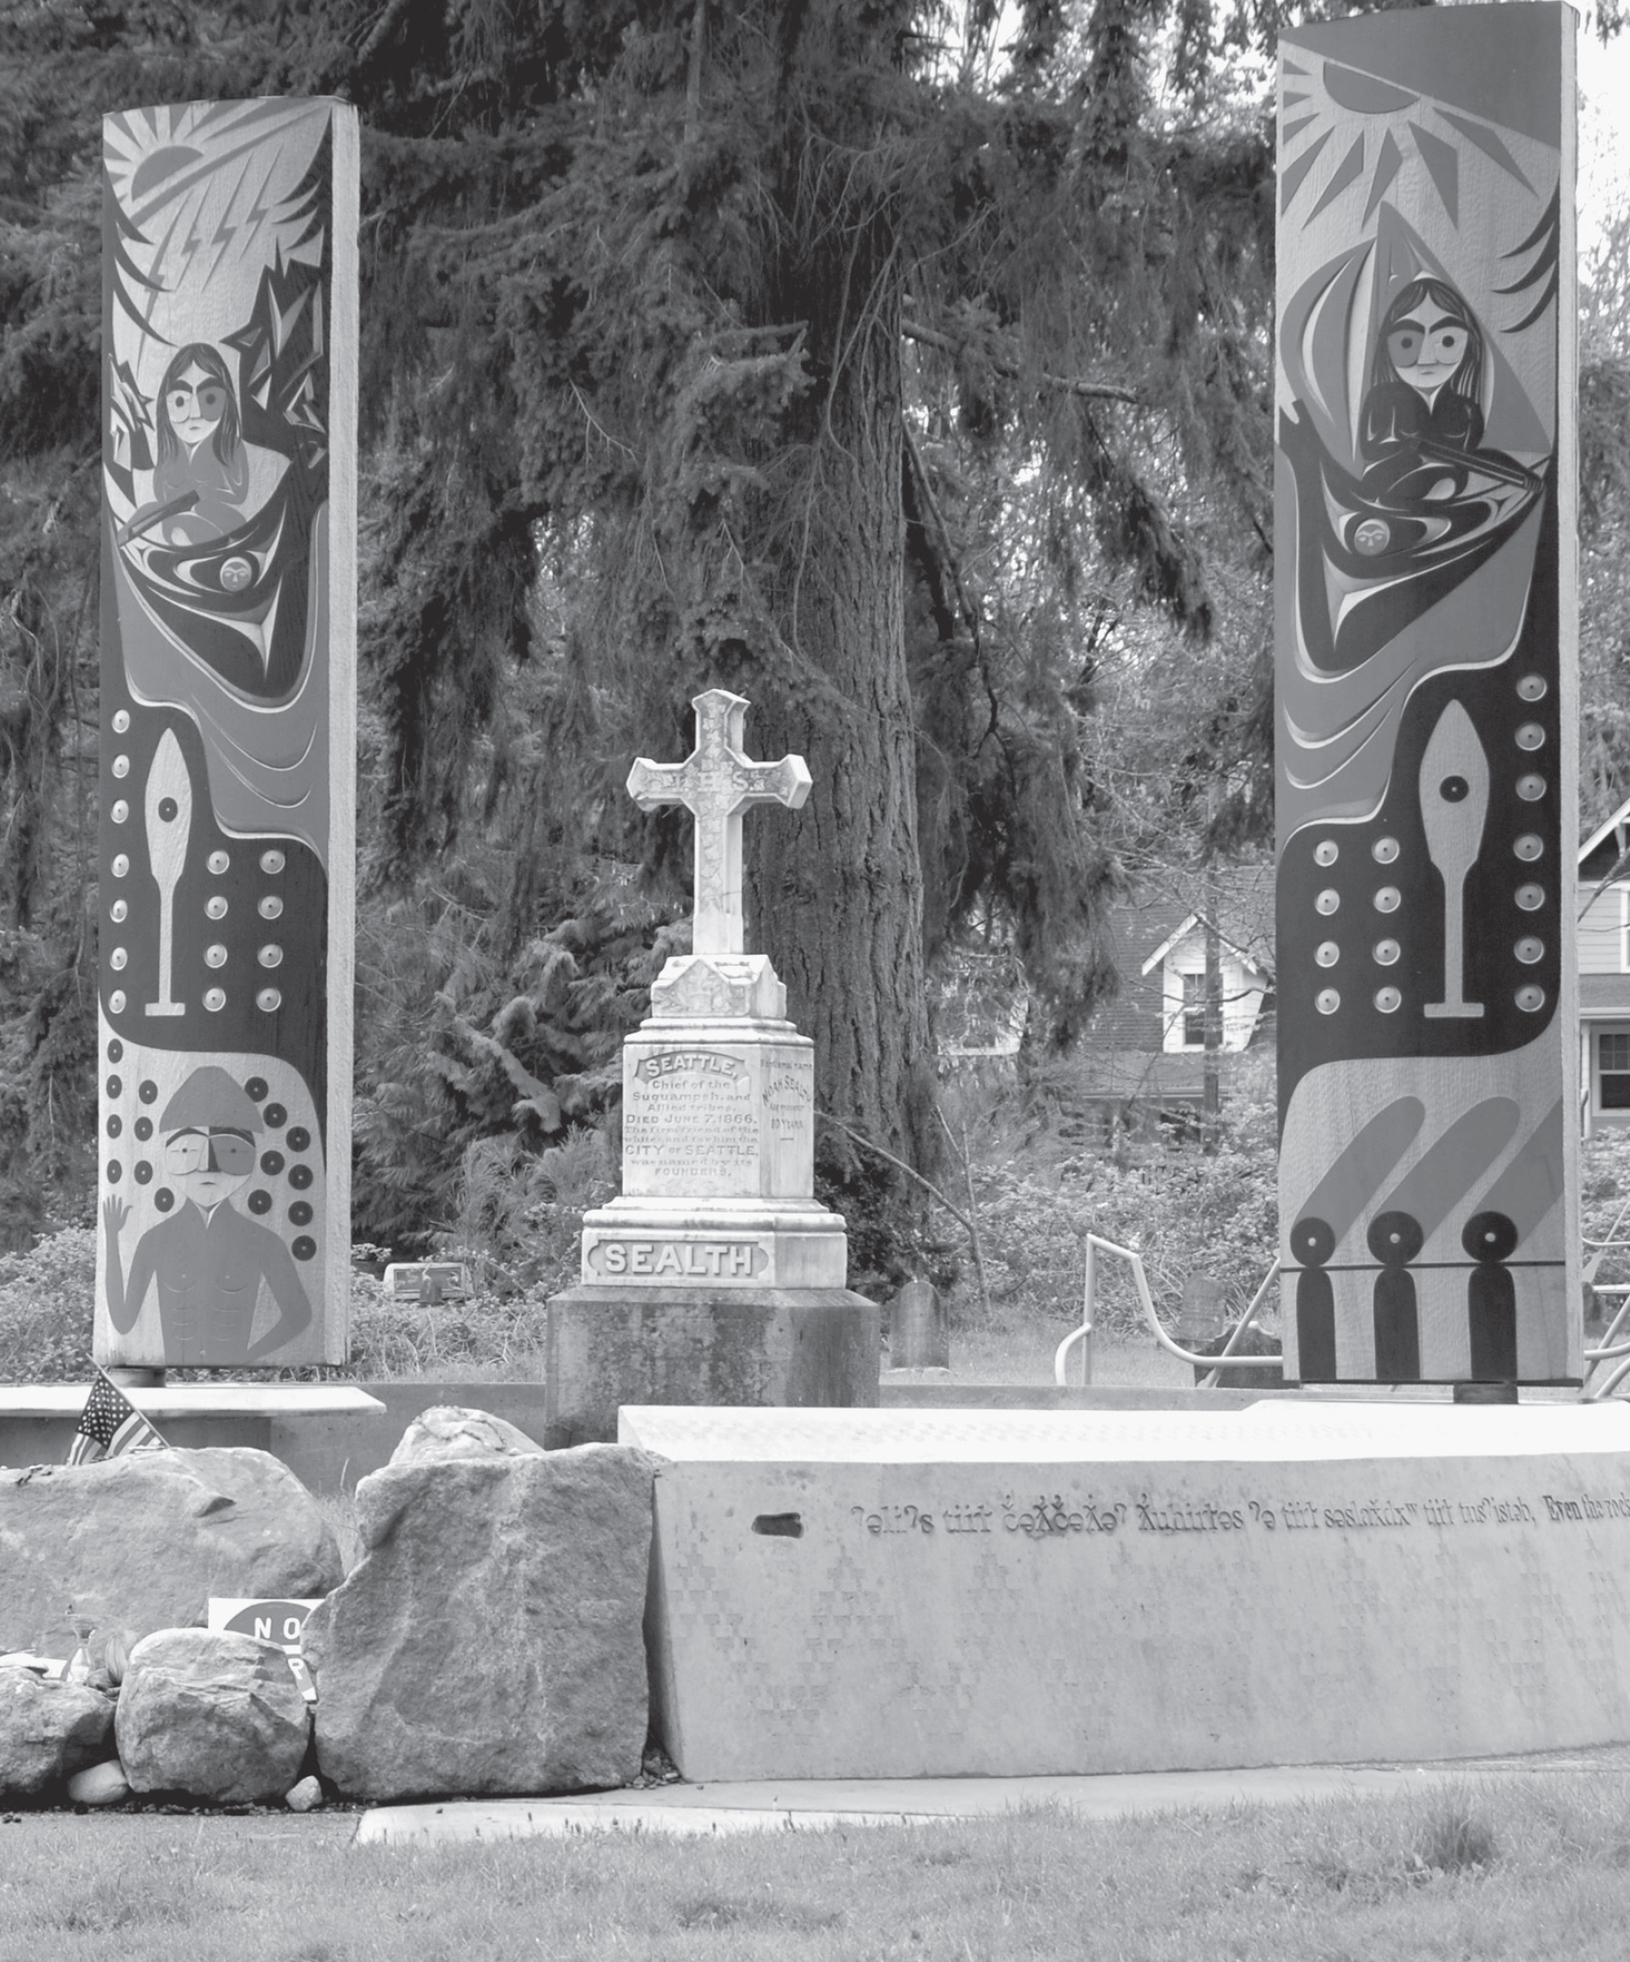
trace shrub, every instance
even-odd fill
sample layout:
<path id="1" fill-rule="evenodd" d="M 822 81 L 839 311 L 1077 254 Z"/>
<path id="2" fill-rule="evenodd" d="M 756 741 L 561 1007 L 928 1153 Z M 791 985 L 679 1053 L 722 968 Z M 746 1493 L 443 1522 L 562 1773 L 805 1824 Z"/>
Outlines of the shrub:
<path id="1" fill-rule="evenodd" d="M 350 1357 L 346 1366 L 302 1366 L 274 1373 L 287 1377 L 371 1380 L 406 1375 L 538 1372 L 545 1299 L 560 1284 L 554 1273 L 542 1281 L 523 1281 L 512 1268 L 489 1258 L 481 1271 L 483 1284 L 471 1299 L 431 1308 L 393 1300 L 371 1273 L 352 1271 Z M 0 1383 L 85 1382 L 91 1369 L 96 1237 L 91 1227 L 69 1227 L 45 1234 L 28 1254 L 0 1255 Z M 261 1378 L 265 1372 L 242 1370 L 174 1370 L 174 1381 Z"/>
<path id="2" fill-rule="evenodd" d="M 1585 1242 L 1584 1257 L 1587 1264 L 1595 1247 L 1610 1235 L 1627 1244 L 1607 1250 L 1597 1273 L 1603 1282 L 1622 1283 L 1630 1280 L 1630 1130 L 1609 1129 L 1584 1142 L 1581 1157 L 1581 1223 Z"/>
<path id="3" fill-rule="evenodd" d="M 546 1292 L 537 1289 L 483 1290 L 466 1299 L 430 1307 L 394 1300 L 372 1275 L 353 1274 L 351 1298 L 350 1361 L 345 1370 L 322 1372 L 367 1381 L 409 1376 L 460 1377 L 506 1374 L 540 1374 Z"/>
<path id="4" fill-rule="evenodd" d="M 44 1233 L 28 1253 L 0 1255 L 0 1382 L 31 1383 L 84 1380 L 90 1371 L 97 1235 L 91 1226 L 73 1226 Z"/>
<path id="5" fill-rule="evenodd" d="M 987 1139 L 973 1172 L 986 1271 L 994 1309 L 1069 1321 L 1080 1313 L 1088 1232 L 1141 1253 L 1157 1309 L 1173 1309 L 1189 1276 L 1204 1271 L 1223 1281 L 1232 1311 L 1243 1311 L 1278 1249 L 1274 1136 L 1268 1113 L 1247 1106 L 1225 1126 L 1218 1152 L 1208 1156 L 1196 1145 L 1155 1143 L 1111 1154 L 1067 1150 L 1050 1128 L 1018 1142 L 990 1122 L 974 1133 Z M 1126 1332 L 1142 1323 L 1130 1267 L 1111 1258 L 1099 1261 L 1098 1325 Z M 951 1304 L 954 1319 L 966 1326 L 979 1313 L 973 1264 L 965 1256 Z"/>

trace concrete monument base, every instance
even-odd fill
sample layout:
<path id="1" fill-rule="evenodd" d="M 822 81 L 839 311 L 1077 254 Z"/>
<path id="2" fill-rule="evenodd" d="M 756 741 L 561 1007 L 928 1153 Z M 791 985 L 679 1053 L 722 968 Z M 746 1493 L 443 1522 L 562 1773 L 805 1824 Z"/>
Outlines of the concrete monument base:
<path id="1" fill-rule="evenodd" d="M 711 1406 L 876 1407 L 879 1399 L 880 1308 L 845 1288 L 654 1287 L 583 1284 L 552 1298 L 548 1304 L 544 1444 L 550 1449 L 617 1440 L 619 1406 L 655 1402 Z"/>
<path id="2" fill-rule="evenodd" d="M 668 1752 L 688 1780 L 1029 1776 L 1485 1756 L 1630 1740 L 1630 1410 L 1622 1406 L 1331 1406 L 1276 1398 L 1217 1413 L 976 1410 L 805 1411 L 624 1409 L 620 1439 L 660 1454 L 649 1629 L 654 1719 Z"/>

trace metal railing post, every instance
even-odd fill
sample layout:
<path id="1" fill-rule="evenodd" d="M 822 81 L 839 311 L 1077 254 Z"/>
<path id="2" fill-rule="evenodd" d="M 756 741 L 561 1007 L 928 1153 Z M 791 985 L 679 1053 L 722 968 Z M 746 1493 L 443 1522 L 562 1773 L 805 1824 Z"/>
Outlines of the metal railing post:
<path id="1" fill-rule="evenodd" d="M 1057 1386 L 1068 1387 L 1069 1352 L 1079 1343 L 1084 1351 L 1084 1385 L 1091 1384 L 1091 1344 L 1094 1331 L 1097 1251 L 1119 1256 L 1130 1264 L 1138 1297 L 1147 1322 L 1160 1345 L 1180 1360 L 1209 1372 L 1209 1382 L 1202 1387 L 1216 1387 L 1218 1373 L 1228 1362 L 1247 1363 L 1252 1367 L 1283 1368 L 1282 1356 L 1244 1356 L 1236 1353 L 1236 1346 L 1257 1314 L 1279 1268 L 1277 1257 L 1218 1355 L 1200 1355 L 1182 1348 L 1167 1334 L 1156 1313 L 1141 1253 L 1089 1233 L 1086 1237 L 1082 1324 L 1063 1338 L 1054 1355 L 1054 1379 Z"/>

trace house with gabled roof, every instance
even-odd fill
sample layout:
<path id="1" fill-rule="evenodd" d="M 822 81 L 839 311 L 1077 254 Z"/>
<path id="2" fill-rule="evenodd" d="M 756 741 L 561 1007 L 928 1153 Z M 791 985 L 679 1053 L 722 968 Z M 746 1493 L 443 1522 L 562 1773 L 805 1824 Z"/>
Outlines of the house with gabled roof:
<path id="1" fill-rule="evenodd" d="M 1092 1019 L 1083 1038 L 1076 1073 L 1077 1092 L 1100 1113 L 1106 1133 L 1191 1122 L 1203 1104 L 1206 886 L 1193 874 L 1177 889 L 1144 888 L 1113 907 L 1108 929 L 1122 988 Z M 1630 799 L 1626 801 L 1578 847 L 1577 878 L 1581 1124 L 1586 1137 L 1602 1127 L 1630 1127 Z M 1267 865 L 1230 868 L 1217 875 L 1223 1014 L 1221 1073 L 1224 1088 L 1243 1058 L 1273 1049 L 1274 871 Z M 1001 1042 L 955 1052 L 972 1056 L 1016 1051 L 1023 1022 L 1022 1009 L 1010 1006 Z"/>
<path id="2" fill-rule="evenodd" d="M 1585 1136 L 1603 1127 L 1630 1125 L 1630 803 L 1629 799 L 1579 846 L 1577 877 L 1581 1118 Z"/>
<path id="3" fill-rule="evenodd" d="M 1186 1127 L 1198 1117 L 1204 1097 L 1206 936 L 1209 911 L 1215 906 L 1222 1005 L 1219 1073 L 1224 1089 L 1243 1057 L 1273 1046 L 1274 869 L 1266 866 L 1232 867 L 1135 893 L 1112 910 L 1109 929 L 1121 980 L 1120 992 L 1096 1013 L 1083 1036 L 1076 1080 L 1077 1093 L 1098 1109 L 1107 1131 L 1151 1129 L 1160 1122 Z"/>

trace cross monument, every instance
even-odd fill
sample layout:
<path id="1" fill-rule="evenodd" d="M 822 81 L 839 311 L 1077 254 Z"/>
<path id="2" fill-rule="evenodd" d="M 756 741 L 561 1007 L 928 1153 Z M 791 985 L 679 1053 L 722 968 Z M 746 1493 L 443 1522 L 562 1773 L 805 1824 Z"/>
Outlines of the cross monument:
<path id="1" fill-rule="evenodd" d="M 583 1217 L 580 1282 L 549 1301 L 544 1445 L 550 1449 L 617 1438 L 619 1408 L 648 1404 L 871 1405 L 878 1400 L 880 1330 L 877 1306 L 848 1289 L 845 1221 L 814 1198 L 815 1046 L 786 1019 L 786 992 L 767 955 L 744 952 L 742 818 L 750 803 L 803 807 L 813 780 L 802 756 L 757 763 L 743 753 L 746 699 L 717 688 L 695 697 L 696 746 L 682 764 L 635 761 L 626 788 L 643 810 L 680 803 L 695 817 L 693 950 L 670 957 L 651 986 L 650 1015 L 623 1042 L 621 1192 Z"/>
<path id="2" fill-rule="evenodd" d="M 747 700 L 722 689 L 712 689 L 693 699 L 697 729 L 695 750 L 682 764 L 661 764 L 639 757 L 626 781 L 629 794 L 644 812 L 672 803 L 688 807 L 694 818 L 693 951 L 698 954 L 740 955 L 744 950 L 742 890 L 742 813 L 748 805 L 774 802 L 794 811 L 804 806 L 813 782 L 803 757 L 791 754 L 774 763 L 749 761 L 742 750 Z"/>

